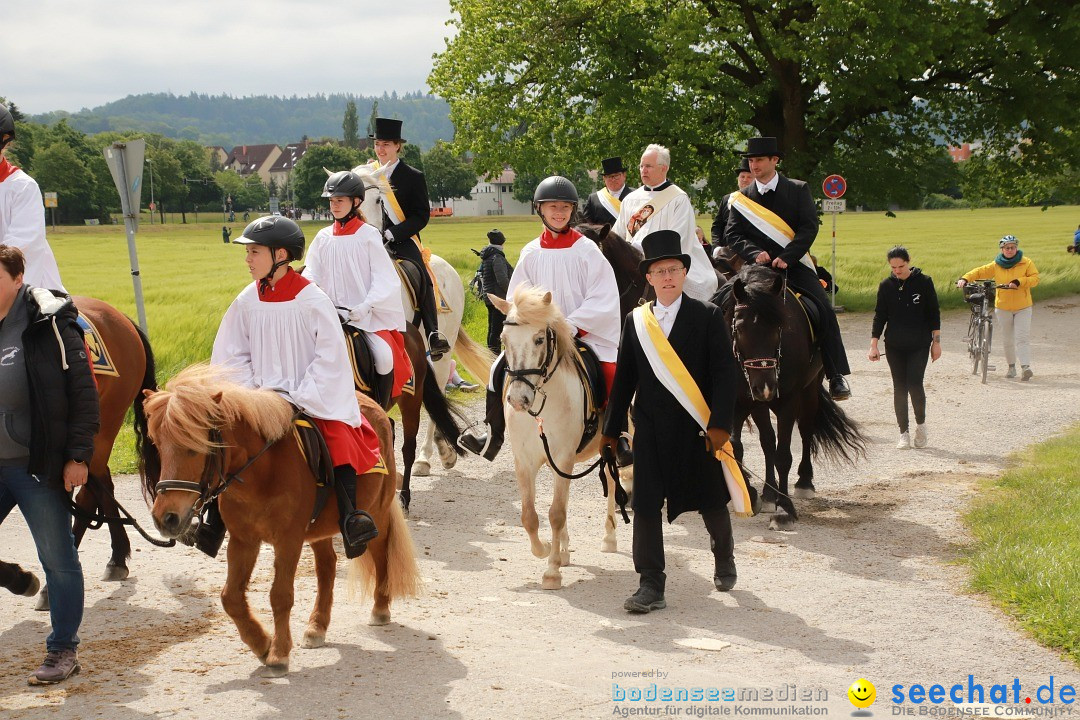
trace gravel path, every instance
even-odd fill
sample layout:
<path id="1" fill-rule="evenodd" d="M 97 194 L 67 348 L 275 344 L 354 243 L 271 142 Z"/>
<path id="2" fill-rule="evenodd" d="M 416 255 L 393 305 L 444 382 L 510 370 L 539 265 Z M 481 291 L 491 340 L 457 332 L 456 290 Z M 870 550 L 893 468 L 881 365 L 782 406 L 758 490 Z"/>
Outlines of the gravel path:
<path id="1" fill-rule="evenodd" d="M 875 715 L 888 716 L 891 685 L 967 683 L 968 674 L 987 687 L 1019 678 L 1027 695 L 1049 680 L 1077 685 L 1079 668 L 1031 641 L 984 598 L 966 593 L 967 570 L 955 560 L 968 538 L 959 519 L 981 477 L 1001 471 L 1005 455 L 1080 421 L 1079 296 L 1039 304 L 1033 322 L 1034 381 L 1005 381 L 1003 358 L 985 387 L 971 376 L 961 342 L 967 318 L 958 312 L 945 315 L 945 357 L 928 371 L 930 448 L 896 452 L 887 364 L 870 364 L 865 356 L 870 318 L 864 314 L 840 316 L 854 370 L 854 398 L 843 405 L 871 439 L 870 457 L 855 468 L 821 466 L 816 477 L 820 498 L 800 502 L 801 520 L 792 533 L 770 532 L 764 518 L 735 521 L 739 585 L 728 595 L 713 591 L 707 536 L 699 519 L 689 516 L 666 528 L 669 609 L 643 617 L 624 614 L 621 601 L 636 588 L 628 526 L 620 526 L 618 554 L 599 553 L 604 504 L 594 477 L 575 482 L 571 500 L 572 565 L 564 570 L 564 590 L 540 590 L 544 562 L 531 556 L 522 528 L 510 455 L 493 464 L 466 458 L 453 470 L 414 480 L 412 527 L 427 587 L 422 598 L 397 603 L 389 627 L 367 627 L 369 608 L 346 601 L 341 563 L 336 611 L 324 649 L 294 651 L 288 678 L 265 680 L 222 610 L 217 596 L 225 577 L 225 560 L 211 560 L 188 548 L 156 550 L 135 537 L 131 579 L 118 585 L 97 580 L 107 560 L 107 535 L 90 535 L 81 555 L 88 575 L 81 675 L 56 688 L 28 689 L 24 678 L 41 659 L 48 621 L 27 599 L 0 595 L 0 707 L 4 718 L 111 718 L 404 718 L 609 717 L 647 703 L 613 702 L 614 687 L 725 688 L 828 693 L 825 701 L 795 703 L 835 715 L 851 713 L 845 689 L 860 676 L 878 685 Z M 0 557 L 37 568 L 33 545 L 19 513 L 0 526 Z M 792 703 L 760 701 L 649 703 L 670 714 L 693 717 L 739 707 L 778 708 Z M 292 620 L 298 638 L 314 598 L 311 554 L 305 550 Z M 253 581 L 252 602 L 267 619 L 271 554 L 263 553 Z M 118 495 L 129 508 L 142 508 L 135 480 L 123 478 Z M 542 518 L 552 486 L 546 473 L 538 491 Z M 746 453 L 755 471 L 762 468 L 756 448 Z"/>

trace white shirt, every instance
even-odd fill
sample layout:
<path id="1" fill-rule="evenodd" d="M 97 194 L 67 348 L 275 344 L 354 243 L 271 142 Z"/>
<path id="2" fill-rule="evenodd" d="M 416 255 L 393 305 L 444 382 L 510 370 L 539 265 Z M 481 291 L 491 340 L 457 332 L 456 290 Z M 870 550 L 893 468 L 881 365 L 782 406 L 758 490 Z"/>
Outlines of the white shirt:
<path id="1" fill-rule="evenodd" d="M 342 316 L 353 316 L 349 324 L 368 332 L 383 330 L 406 330 L 406 320 L 401 297 L 401 284 L 398 274 L 383 245 L 379 231 L 371 224 L 363 223 L 354 234 L 334 236 L 333 225 L 320 230 L 313 239 L 305 257 L 306 265 L 303 275 L 321 288 L 337 308 L 346 308 Z"/>
<path id="2" fill-rule="evenodd" d="M 768 191 L 775 191 L 778 185 L 779 173 L 774 173 L 773 177 L 765 184 L 760 183 L 756 178 L 754 181 L 759 194 L 763 194 Z"/>
<path id="3" fill-rule="evenodd" d="M 19 168 L 0 183 L 0 242 L 21 249 L 25 258 L 24 282 L 33 286 L 66 291 L 62 283 L 55 257 L 46 239 L 45 213 L 42 195 L 37 182 Z"/>
<path id="4" fill-rule="evenodd" d="M 587 333 L 581 340 L 591 347 L 601 362 L 613 362 L 617 361 L 621 316 L 618 290 L 613 270 L 594 241 L 581 237 L 570 247 L 561 249 L 541 247 L 539 238 L 533 240 L 522 250 L 509 283 L 507 297 L 512 298 L 515 289 L 520 285 L 542 288 L 552 293 L 553 300 L 572 326 Z"/>
<path id="5" fill-rule="evenodd" d="M 627 226 L 631 218 L 656 195 L 657 191 L 643 187 L 632 192 L 622 200 L 620 213 L 612 231 L 627 239 L 640 250 L 642 240 L 652 232 L 665 229 L 677 231 L 680 235 L 682 252 L 691 256 L 691 265 L 688 271 L 684 290 L 688 296 L 705 302 L 709 301 L 718 289 L 717 276 L 705 251 L 696 236 L 696 220 L 694 211 L 687 194 L 676 186 L 680 194 L 651 215 L 632 238 L 627 238 Z"/>
<path id="6" fill-rule="evenodd" d="M 662 305 L 658 299 L 653 306 L 653 314 L 657 319 L 665 337 L 668 337 L 672 328 L 673 324 L 681 306 L 682 294 L 680 294 L 670 305 L 666 306 Z"/>
<path id="7" fill-rule="evenodd" d="M 283 394 L 293 403 L 315 418 L 341 421 L 359 428 L 362 422 L 354 389 L 346 343 L 336 312 L 329 298 L 314 283 L 305 286 L 293 300 L 284 302 L 262 302 L 258 296 L 255 282 L 240 292 L 223 316 L 213 347 L 211 363 L 233 369 L 235 381 L 248 387 L 272 389 Z"/>

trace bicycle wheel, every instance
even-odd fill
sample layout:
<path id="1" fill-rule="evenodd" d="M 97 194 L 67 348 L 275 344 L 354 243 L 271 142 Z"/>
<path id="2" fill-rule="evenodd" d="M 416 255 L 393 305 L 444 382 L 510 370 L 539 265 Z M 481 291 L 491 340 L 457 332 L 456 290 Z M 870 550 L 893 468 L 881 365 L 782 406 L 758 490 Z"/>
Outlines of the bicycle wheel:
<path id="1" fill-rule="evenodd" d="M 977 353 L 977 346 L 976 342 L 977 336 L 978 316 L 973 312 L 969 320 L 969 325 L 966 337 L 967 343 L 967 347 L 969 354 L 969 358 L 974 359 Z"/>
<path id="2" fill-rule="evenodd" d="M 981 349 L 982 363 L 982 383 L 986 385 L 987 379 L 987 373 L 991 349 L 992 331 L 992 322 L 988 319 L 984 322 L 983 333 L 983 340 Z"/>
<path id="3" fill-rule="evenodd" d="M 977 375 L 979 371 L 980 363 L 982 359 L 982 355 L 981 351 L 983 323 L 979 322 L 974 329 L 971 344 L 970 354 L 972 358 L 973 364 L 972 374 Z"/>

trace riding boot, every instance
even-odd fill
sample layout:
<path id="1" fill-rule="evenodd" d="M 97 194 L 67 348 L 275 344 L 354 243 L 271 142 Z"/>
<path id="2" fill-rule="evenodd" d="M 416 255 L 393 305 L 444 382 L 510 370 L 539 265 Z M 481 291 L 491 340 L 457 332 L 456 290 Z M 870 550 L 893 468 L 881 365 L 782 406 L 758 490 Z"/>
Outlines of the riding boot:
<path id="1" fill-rule="evenodd" d="M 436 362 L 441 359 L 443 355 L 450 352 L 451 348 L 446 338 L 439 332 L 438 319 L 435 304 L 435 294 L 434 289 L 429 280 L 426 288 L 419 302 L 422 323 L 428 334 L 428 347 L 432 362 Z"/>
<path id="2" fill-rule="evenodd" d="M 503 444 L 505 429 L 505 420 L 502 397 L 502 387 L 494 391 L 488 389 L 486 397 L 486 415 L 487 433 L 479 432 L 479 428 L 474 428 L 462 433 L 458 442 L 461 447 L 492 462 Z"/>
<path id="3" fill-rule="evenodd" d="M 196 531 L 194 545 L 198 549 L 212 558 L 216 557 L 223 543 L 226 532 L 226 528 L 220 513 L 218 502 L 214 500 L 206 505 L 203 518 Z"/>
<path id="4" fill-rule="evenodd" d="M 391 372 L 383 374 L 376 374 L 374 386 L 377 401 L 384 411 L 388 411 L 393 404 L 393 393 L 394 373 L 392 369 Z"/>
<path id="5" fill-rule="evenodd" d="M 357 477 L 355 469 L 350 465 L 341 465 L 334 468 L 335 485 L 339 510 L 339 521 L 346 557 L 350 559 L 361 556 L 366 550 L 367 544 L 378 536 L 378 531 L 371 515 L 364 511 L 355 508 Z"/>

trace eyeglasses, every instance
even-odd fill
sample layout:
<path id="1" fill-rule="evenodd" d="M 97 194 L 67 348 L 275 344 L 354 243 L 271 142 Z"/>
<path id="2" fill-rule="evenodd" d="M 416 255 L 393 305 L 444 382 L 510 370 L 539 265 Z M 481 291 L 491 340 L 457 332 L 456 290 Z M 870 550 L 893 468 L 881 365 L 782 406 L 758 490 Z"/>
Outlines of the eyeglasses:
<path id="1" fill-rule="evenodd" d="M 648 271 L 647 275 L 657 276 L 662 278 L 675 276 L 679 273 L 685 271 L 686 267 L 673 267 L 671 268 L 666 268 L 651 270 Z"/>

